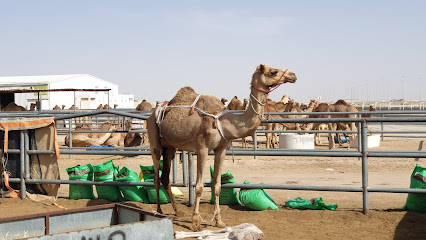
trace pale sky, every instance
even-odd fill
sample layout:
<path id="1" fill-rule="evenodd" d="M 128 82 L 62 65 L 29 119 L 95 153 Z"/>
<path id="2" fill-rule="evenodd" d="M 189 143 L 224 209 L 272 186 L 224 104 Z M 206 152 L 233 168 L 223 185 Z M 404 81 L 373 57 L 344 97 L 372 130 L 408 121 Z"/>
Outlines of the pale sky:
<path id="1" fill-rule="evenodd" d="M 299 102 L 321 96 L 321 102 L 352 98 L 374 101 L 404 98 L 409 100 L 426 99 L 426 1 L 257 1 L 144 1 L 140 0 L 112 1 L 75 0 L 71 1 L 44 0 L 36 1 L 0 1 L 0 76 L 48 75 L 63 74 L 90 74 L 119 85 L 119 92 L 134 94 L 137 100 L 145 99 L 151 102 L 158 100 L 170 100 L 181 87 L 192 86 L 198 94 L 207 94 L 230 99 L 234 96 L 243 99 L 249 96 L 251 76 L 259 64 L 293 70 L 299 78 L 296 83 L 283 85 L 269 96 L 274 100 L 279 100 L 285 94 Z"/>

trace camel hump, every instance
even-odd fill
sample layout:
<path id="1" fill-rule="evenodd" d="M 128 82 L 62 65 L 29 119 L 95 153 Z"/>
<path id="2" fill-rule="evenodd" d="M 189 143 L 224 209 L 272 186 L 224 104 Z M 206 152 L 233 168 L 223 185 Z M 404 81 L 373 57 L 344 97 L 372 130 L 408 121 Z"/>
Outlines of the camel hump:
<path id="1" fill-rule="evenodd" d="M 198 108 L 211 114 L 218 114 L 224 110 L 224 106 L 220 100 L 217 97 L 209 95 L 201 95 L 195 106 Z M 193 88 L 189 87 L 184 87 L 180 89 L 169 103 L 168 106 L 190 106 L 194 102 L 198 95 Z"/>
<path id="2" fill-rule="evenodd" d="M 350 105 L 347 103 L 347 102 L 341 99 L 339 100 L 334 104 Z"/>

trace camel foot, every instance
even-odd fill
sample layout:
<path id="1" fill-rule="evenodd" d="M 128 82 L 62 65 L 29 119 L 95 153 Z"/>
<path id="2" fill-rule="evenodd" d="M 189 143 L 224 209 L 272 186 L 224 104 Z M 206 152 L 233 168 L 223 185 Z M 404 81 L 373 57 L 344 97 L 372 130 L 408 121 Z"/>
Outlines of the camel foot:
<path id="1" fill-rule="evenodd" d="M 202 230 L 201 229 L 201 226 L 200 219 L 199 215 L 195 215 L 195 213 L 192 218 L 192 223 L 191 230 L 195 232 L 198 231 Z"/>
<path id="2" fill-rule="evenodd" d="M 163 212 L 159 206 L 157 209 L 157 213 L 162 214 L 163 214 Z"/>
<path id="3" fill-rule="evenodd" d="M 215 226 L 219 228 L 223 228 L 227 226 L 223 221 L 219 220 L 217 222 L 216 220 L 216 225 Z"/>
<path id="4" fill-rule="evenodd" d="M 176 217 L 184 217 L 185 215 L 185 213 L 181 211 L 180 212 L 179 210 L 175 212 Z"/>

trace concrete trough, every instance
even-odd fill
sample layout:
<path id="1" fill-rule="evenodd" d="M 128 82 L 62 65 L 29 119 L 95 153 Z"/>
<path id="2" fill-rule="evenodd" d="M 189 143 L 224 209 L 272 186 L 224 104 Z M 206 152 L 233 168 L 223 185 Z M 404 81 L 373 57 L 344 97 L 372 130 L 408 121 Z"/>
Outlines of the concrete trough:
<path id="1" fill-rule="evenodd" d="M 0 240 L 22 239 L 41 240 L 72 240 L 79 239 L 83 240 L 96 239 L 124 239 L 128 240 L 137 239 L 157 240 L 170 239 L 174 238 L 172 218 L 160 214 L 156 214 L 132 207 L 121 204 L 107 204 L 83 208 L 16 217 L 4 218 L 0 219 Z"/>

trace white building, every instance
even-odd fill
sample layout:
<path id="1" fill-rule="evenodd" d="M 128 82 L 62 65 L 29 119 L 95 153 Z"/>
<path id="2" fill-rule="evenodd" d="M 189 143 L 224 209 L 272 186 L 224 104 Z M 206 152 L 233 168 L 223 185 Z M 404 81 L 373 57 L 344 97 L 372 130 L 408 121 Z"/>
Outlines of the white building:
<path id="1" fill-rule="evenodd" d="M 0 90 L 29 89 L 112 89 L 109 91 L 75 91 L 41 92 L 40 94 L 32 92 L 30 93 L 0 93 L 0 103 L 4 108 L 10 101 L 29 109 L 31 103 L 36 103 L 40 96 L 42 110 L 53 109 L 55 105 L 61 106 L 64 105 L 66 110 L 75 104 L 80 109 L 96 109 L 101 104 L 109 104 L 112 108 L 116 103 L 119 108 L 134 108 L 134 96 L 131 94 L 120 94 L 118 90 L 118 85 L 101 79 L 88 74 L 76 74 L 74 75 L 56 75 L 34 76 L 22 76 L 0 77 Z"/>

